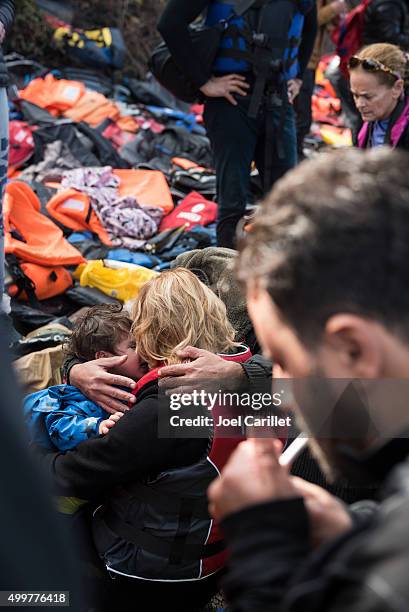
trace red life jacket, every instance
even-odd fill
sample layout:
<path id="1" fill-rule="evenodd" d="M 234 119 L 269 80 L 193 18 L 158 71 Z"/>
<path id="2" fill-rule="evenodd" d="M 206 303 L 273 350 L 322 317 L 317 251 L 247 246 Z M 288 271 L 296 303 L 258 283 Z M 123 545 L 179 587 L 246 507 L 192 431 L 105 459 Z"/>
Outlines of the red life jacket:
<path id="1" fill-rule="evenodd" d="M 168 215 L 163 218 L 160 227 L 160 231 L 179 227 L 186 225 L 187 230 L 196 225 L 201 225 L 205 226 L 216 221 L 218 208 L 216 203 L 208 200 L 200 194 L 196 192 L 192 192 Z"/>
<path id="2" fill-rule="evenodd" d="M 9 123 L 10 148 L 9 153 L 9 165 L 14 168 L 19 168 L 32 157 L 34 150 L 34 141 L 32 133 L 32 128 L 25 122 L 14 120 Z"/>

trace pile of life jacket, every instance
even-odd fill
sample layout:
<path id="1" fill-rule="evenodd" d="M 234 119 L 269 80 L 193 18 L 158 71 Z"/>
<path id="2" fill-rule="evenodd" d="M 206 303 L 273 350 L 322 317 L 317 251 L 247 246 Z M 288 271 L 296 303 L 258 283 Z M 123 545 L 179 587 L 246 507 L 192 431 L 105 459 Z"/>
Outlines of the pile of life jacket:
<path id="1" fill-rule="evenodd" d="M 314 94 L 312 98 L 312 106 L 313 120 L 316 125 L 316 133 L 319 140 L 325 145 L 336 148 L 352 146 L 352 134 L 350 129 L 345 126 L 342 115 L 342 105 L 330 81 L 326 75 L 327 70 L 334 56 L 325 56 L 319 63 L 316 73 L 315 87 Z"/>
<path id="2" fill-rule="evenodd" d="M 342 126 L 341 113 L 341 102 L 336 93 L 330 81 L 326 76 L 326 71 L 332 58 L 333 57 L 329 56 L 322 59 L 317 67 L 316 74 L 314 94 L 312 100 L 313 121 L 320 123 L 333 125 L 338 127 Z"/>

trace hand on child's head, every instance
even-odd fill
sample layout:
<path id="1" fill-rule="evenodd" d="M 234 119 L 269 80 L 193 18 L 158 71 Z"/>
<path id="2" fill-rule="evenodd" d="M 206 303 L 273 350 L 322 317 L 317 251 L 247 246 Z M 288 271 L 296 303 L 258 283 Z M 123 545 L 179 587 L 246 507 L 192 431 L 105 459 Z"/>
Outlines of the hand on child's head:
<path id="1" fill-rule="evenodd" d="M 117 412 L 113 414 L 107 419 L 102 421 L 99 426 L 99 435 L 106 435 L 110 430 L 120 419 L 123 415 L 123 413 L 119 412 Z"/>

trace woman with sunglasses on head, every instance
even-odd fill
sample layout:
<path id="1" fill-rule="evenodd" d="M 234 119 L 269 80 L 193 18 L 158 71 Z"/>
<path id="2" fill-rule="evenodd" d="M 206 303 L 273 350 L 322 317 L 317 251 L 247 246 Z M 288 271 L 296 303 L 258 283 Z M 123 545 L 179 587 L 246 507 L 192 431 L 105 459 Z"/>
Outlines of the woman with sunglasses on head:
<path id="1" fill-rule="evenodd" d="M 351 91 L 356 105 L 364 123 L 358 135 L 357 144 L 360 148 L 372 148 L 384 145 L 409 150 L 409 99 L 407 93 L 407 89 L 409 85 L 409 63 L 408 56 L 398 46 L 387 44 L 376 44 L 366 47 L 350 59 L 349 66 Z"/>

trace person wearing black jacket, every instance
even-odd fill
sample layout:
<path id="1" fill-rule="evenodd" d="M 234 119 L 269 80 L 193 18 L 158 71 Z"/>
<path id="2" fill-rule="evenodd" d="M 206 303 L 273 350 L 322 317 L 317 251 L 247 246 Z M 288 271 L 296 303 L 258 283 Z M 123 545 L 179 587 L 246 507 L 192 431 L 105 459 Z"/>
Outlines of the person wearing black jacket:
<path id="1" fill-rule="evenodd" d="M 364 41 L 364 45 L 379 43 L 388 43 L 396 45 L 409 52 L 409 10 L 406 0 L 371 0 L 365 14 Z"/>
<path id="2" fill-rule="evenodd" d="M 217 229 L 218 246 L 234 248 L 236 227 L 245 212 L 249 197 L 251 163 L 255 161 L 266 191 L 270 189 L 273 183 L 297 163 L 297 152 L 295 121 L 293 102 L 300 90 L 303 75 L 311 55 L 317 30 L 316 2 L 299 2 L 298 6 L 308 3 L 296 60 L 289 71 L 281 70 L 279 77 L 269 76 L 266 85 L 259 94 L 262 99 L 254 118 L 250 114 L 253 93 L 257 90 L 254 74 L 250 68 L 229 69 L 229 63 L 215 63 L 212 77 L 206 73 L 192 44 L 189 34 L 189 25 L 205 12 L 211 15 L 217 11 L 224 15 L 229 3 L 217 0 L 169 0 L 157 28 L 166 42 L 175 60 L 186 76 L 205 97 L 205 124 L 212 147 L 217 178 L 219 214 Z M 246 14 L 252 23 L 257 23 L 264 8 L 268 3 L 258 0 Z M 284 103 L 277 98 L 282 94 L 283 84 L 287 80 Z M 280 82 L 279 89 L 273 89 L 274 79 Z M 284 40 L 288 39 L 288 30 L 280 34 Z M 287 44 L 283 42 L 283 56 Z M 282 102 L 286 108 L 283 114 Z M 236 4 L 231 0 L 231 8 Z M 256 74 L 261 71 L 258 65 Z"/>
<path id="3" fill-rule="evenodd" d="M 158 382 L 151 382 L 143 391 L 135 408 L 126 412 L 108 436 L 96 438 L 83 443 L 74 450 L 67 453 L 50 453 L 41 457 L 42 468 L 52 476 L 55 487 L 59 494 L 78 497 L 97 503 L 107 499 L 119 486 L 146 480 L 151 475 L 158 474 L 166 470 L 186 467 L 198 461 L 204 455 L 208 443 L 207 439 L 167 439 L 158 437 Z M 103 609 L 111 610 L 113 605 L 117 605 L 123 610 L 132 610 L 136 599 L 145 606 L 153 603 L 152 582 L 137 581 L 117 575 L 107 594 L 107 598 L 112 597 Z M 191 590 L 188 584 L 182 583 L 182 588 L 177 584 L 155 584 L 156 596 L 175 602 L 182 598 L 179 608 L 198 597 L 200 590 L 212 592 L 214 585 L 210 578 L 211 585 L 193 583 Z M 96 570 L 105 571 L 103 567 L 95 564 Z"/>
<path id="4" fill-rule="evenodd" d="M 10 30 L 14 19 L 15 9 L 15 4 L 14 0 L 0 0 L 0 311 L 2 308 L 4 286 L 4 230 L 2 212 L 2 200 L 3 192 L 7 178 L 8 162 L 8 118 L 9 114 L 8 109 L 8 103 L 6 86 L 8 81 L 6 67 L 1 46 Z"/>
<path id="5" fill-rule="evenodd" d="M 231 612 L 406 612 L 409 608 L 409 542 L 405 535 L 409 528 L 409 416 L 407 408 L 409 348 L 407 265 L 409 254 L 409 197 L 408 154 L 382 149 L 364 152 L 352 148 L 334 155 L 323 155 L 291 172 L 261 206 L 240 257 L 239 275 L 247 290 L 249 312 L 266 355 L 276 360 L 285 372 L 299 382 L 294 386 L 300 418 L 321 463 L 328 473 L 354 477 L 364 483 L 373 477 L 381 484 L 380 505 L 366 512 L 351 512 L 321 488 L 292 477 L 278 462 L 280 444 L 276 441 L 249 441 L 241 444 L 208 492 L 212 513 L 221 523 L 231 554 L 224 586 Z"/>

